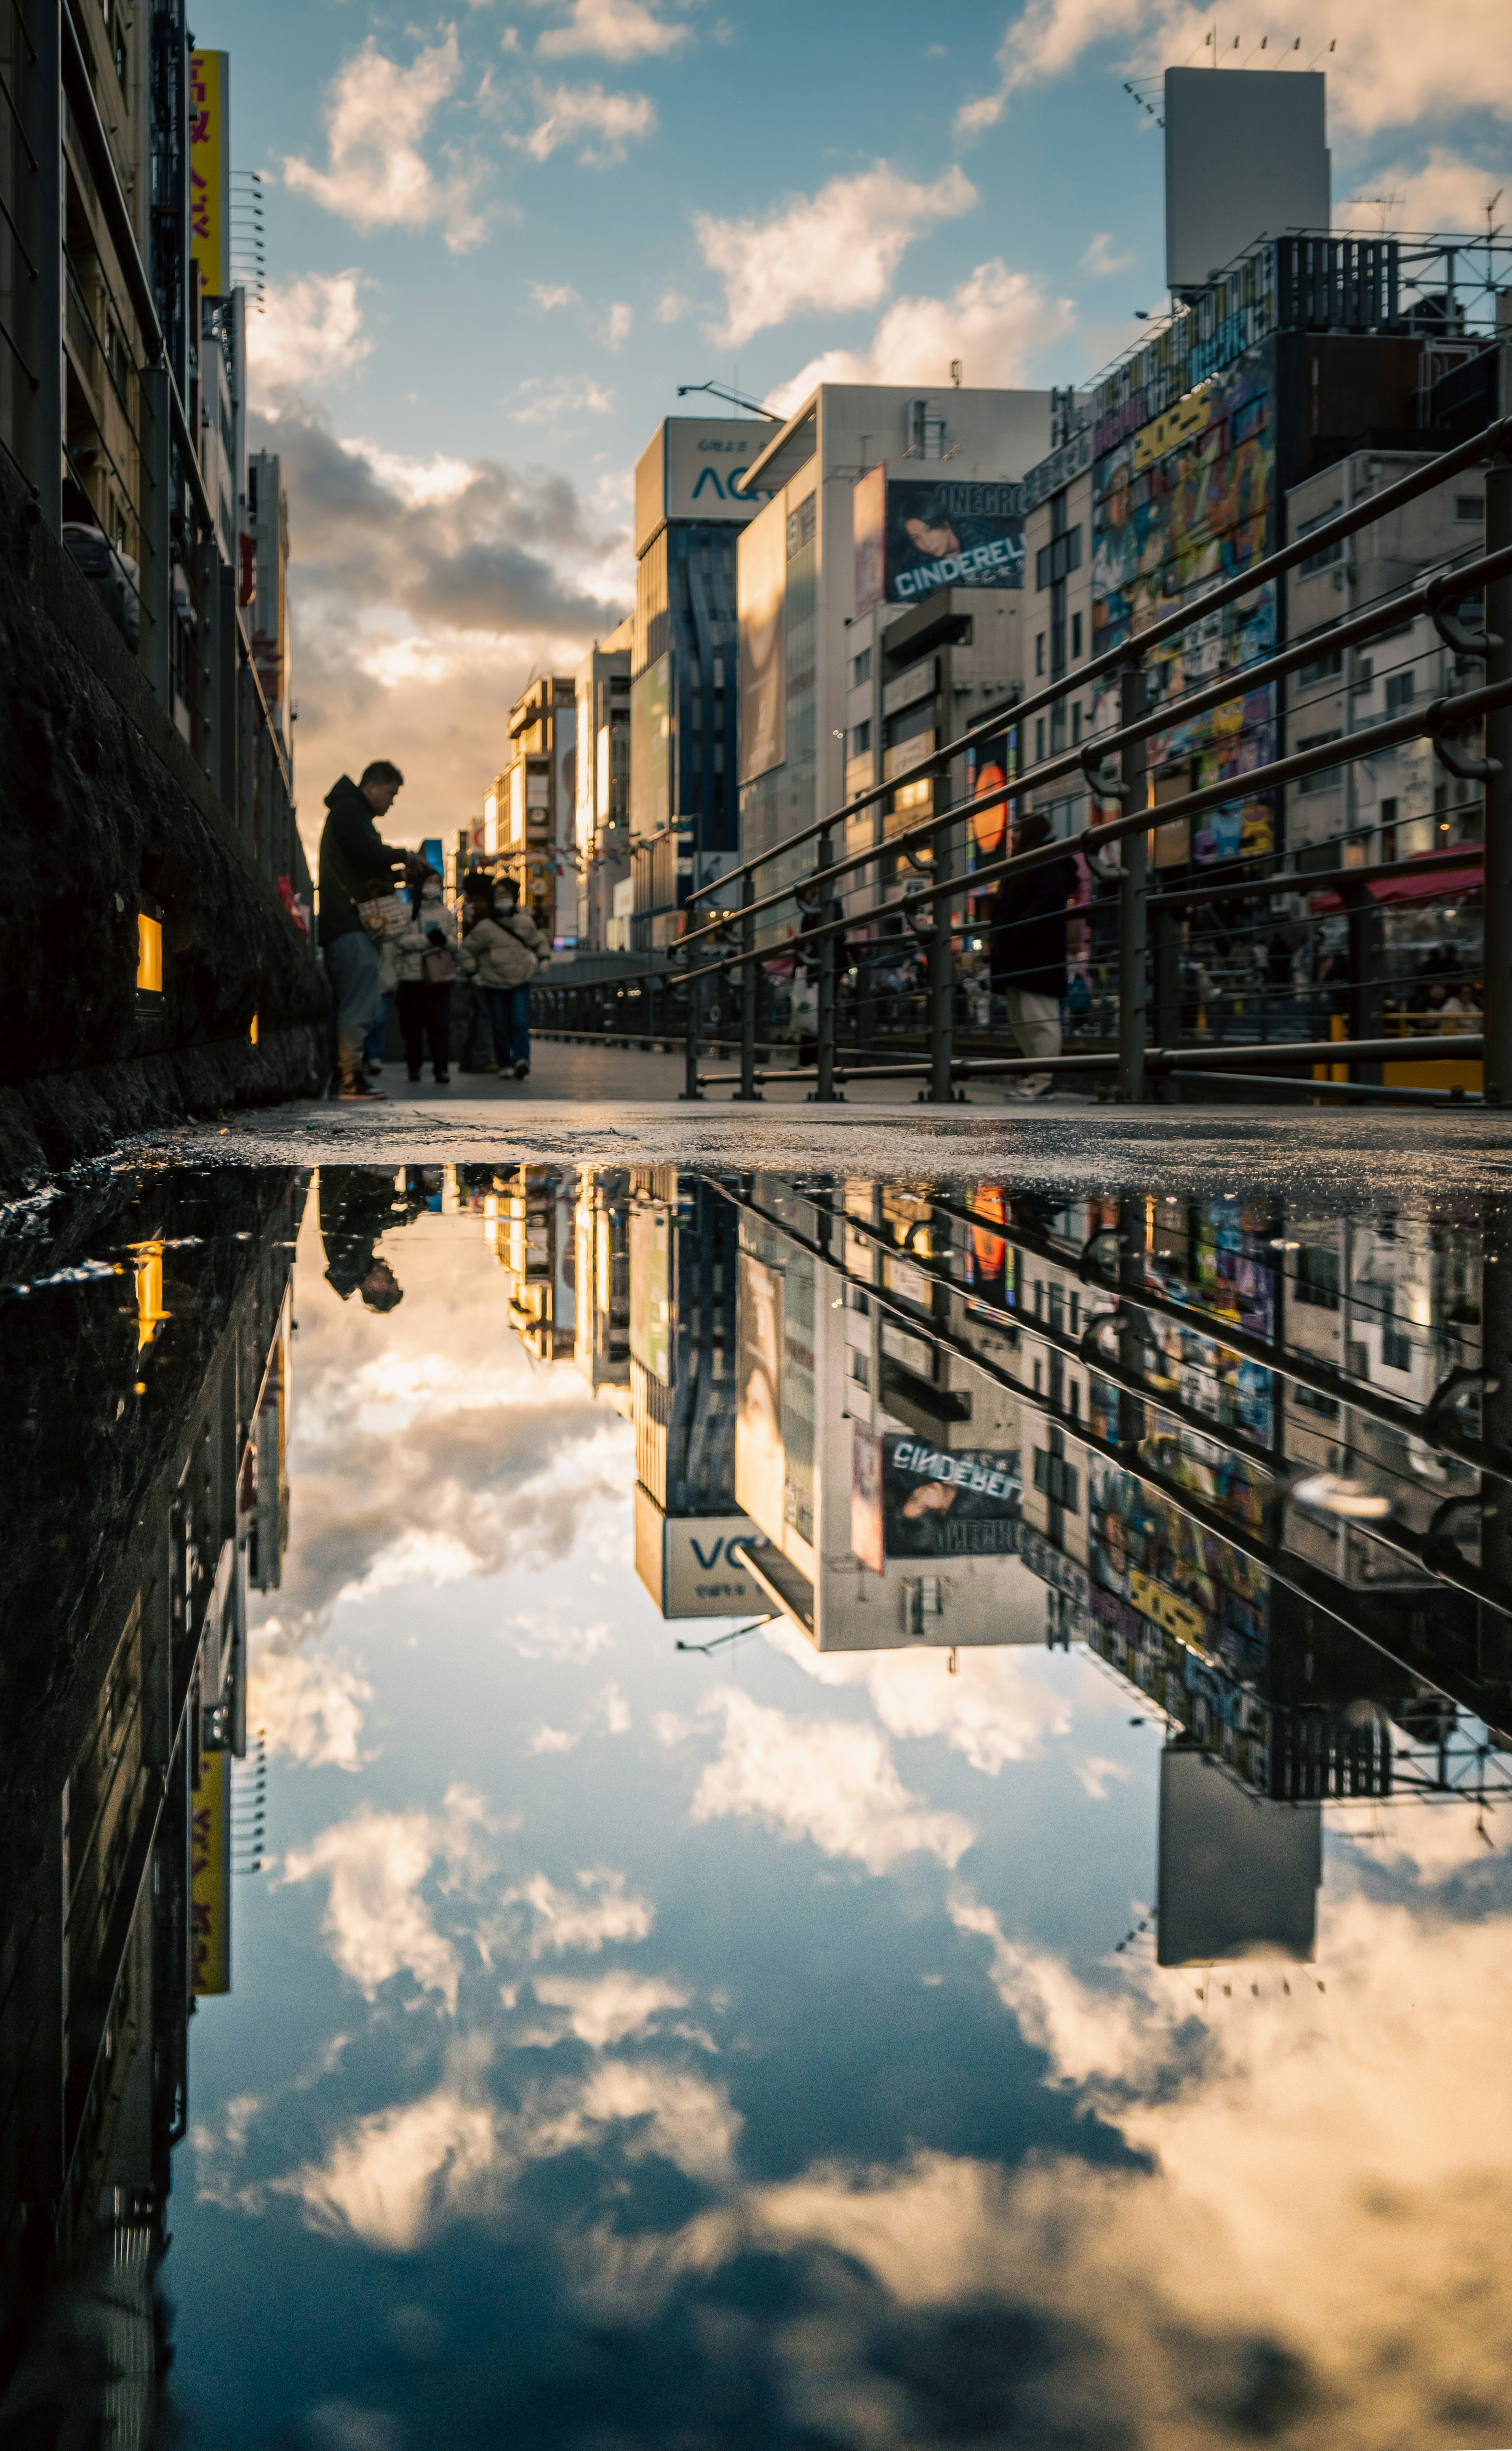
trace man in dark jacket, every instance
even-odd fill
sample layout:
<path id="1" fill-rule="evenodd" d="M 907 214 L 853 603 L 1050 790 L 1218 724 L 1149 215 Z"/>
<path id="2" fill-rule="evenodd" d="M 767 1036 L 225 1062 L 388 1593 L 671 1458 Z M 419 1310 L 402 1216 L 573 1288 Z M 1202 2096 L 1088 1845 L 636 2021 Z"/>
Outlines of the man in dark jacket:
<path id="1" fill-rule="evenodd" d="M 1073 880 L 1072 862 L 1061 857 L 1018 877 L 1004 877 L 993 899 L 990 930 L 991 976 L 993 991 L 1005 997 L 1009 1023 L 1023 1056 L 1058 1057 L 1062 1047 L 1061 1005 L 1067 990 L 1067 906 Z M 1022 817 L 1013 831 L 1013 853 L 1034 849 L 1051 839 L 1051 820 L 1041 813 Z M 1046 1096 L 1054 1087 L 1053 1074 L 1018 1076 L 1019 1095 Z"/>
<path id="2" fill-rule="evenodd" d="M 404 867 L 405 853 L 382 842 L 373 821 L 390 809 L 403 779 L 396 765 L 381 759 L 368 765 L 357 784 L 344 775 L 326 796 L 327 816 L 321 839 L 319 865 L 320 907 L 318 934 L 338 1007 L 339 1094 L 343 1099 L 374 1097 L 363 1069 L 362 1045 L 381 1002 L 378 947 L 360 919 L 358 905 L 390 892 L 395 870 Z"/>

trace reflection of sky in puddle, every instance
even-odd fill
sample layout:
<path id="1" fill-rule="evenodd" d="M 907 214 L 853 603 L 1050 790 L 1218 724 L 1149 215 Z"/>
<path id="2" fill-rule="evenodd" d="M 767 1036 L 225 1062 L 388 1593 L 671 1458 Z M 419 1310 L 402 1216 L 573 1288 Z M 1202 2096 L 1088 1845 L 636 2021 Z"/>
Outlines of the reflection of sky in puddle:
<path id="1" fill-rule="evenodd" d="M 189 2146 L 177 2155 L 167 2289 L 176 2305 L 174 2389 L 194 2441 L 390 2448 L 417 2442 L 903 2444 L 1493 2443 L 1512 2403 L 1507 2179 L 1510 1885 L 1467 1812 L 1384 1810 L 1328 1841 L 1317 1966 L 1158 1971 L 1140 1925 L 1154 1892 L 1158 1725 L 1084 1655 L 1011 1649 L 821 1657 L 776 1625 L 708 1658 L 681 1654 L 632 1572 L 633 1432 L 568 1367 L 533 1364 L 510 1331 L 473 1221 L 423 1217 L 385 1242 L 406 1298 L 380 1318 L 324 1284 L 311 1202 L 301 1252 L 291 1444 L 291 1543 L 282 1590 L 258 1604 L 250 1720 L 270 1737 L 270 1874 L 236 1884 L 233 1995 L 203 2002 L 192 2031 Z"/>

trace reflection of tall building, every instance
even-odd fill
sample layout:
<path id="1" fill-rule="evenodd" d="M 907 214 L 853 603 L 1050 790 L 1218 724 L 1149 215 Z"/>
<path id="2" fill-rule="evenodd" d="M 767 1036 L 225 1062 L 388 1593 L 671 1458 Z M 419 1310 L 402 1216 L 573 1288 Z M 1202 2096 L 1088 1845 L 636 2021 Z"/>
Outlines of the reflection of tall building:
<path id="1" fill-rule="evenodd" d="M 28 1764 L 0 1795 L 0 2279 L 6 2356 L 25 2356 L 26 2304 L 49 2282 L 110 2283 L 92 2321 L 110 2336 L 112 2440 L 147 2441 L 156 2386 L 151 2288 L 165 2243 L 171 2150 L 187 2127 L 188 2018 L 194 1997 L 229 1989 L 230 1756 L 245 1748 L 245 1587 L 254 1543 L 276 1574 L 282 1513 L 278 1415 L 292 1251 L 304 1194 L 299 1177 L 237 1175 L 177 1192 L 153 1189 L 151 1219 L 90 1217 L 88 1232 L 126 1243 L 135 1305 L 120 1305 L 119 1279 L 6 1308 L 7 1381 L 14 1404 L 37 1407 L 6 1428 L 9 1532 L 0 1558 L 10 1625 L 10 1730 Z M 102 2387 L 83 2354 L 27 2388 L 82 2395 Z M 265 1437 L 276 1460 L 264 1485 L 256 1478 Z M 103 1493 L 94 1515 L 79 1504 L 82 1492 Z"/>
<path id="2" fill-rule="evenodd" d="M 529 1352 L 545 1362 L 570 1357 L 575 1348 L 577 1299 L 570 1177 L 555 1167 L 526 1165 L 510 1170 L 470 1168 L 461 1196 L 481 1209 L 483 1236 L 506 1278 L 509 1322 Z"/>
<path id="3" fill-rule="evenodd" d="M 637 1455 L 636 1532 L 637 1573 L 667 1618 L 731 1616 L 764 1606 L 761 1591 L 732 1552 L 755 1529 L 735 1503 L 736 1354 L 738 1219 L 731 1205 L 706 1181 L 664 1167 L 632 1169 L 628 1234 L 630 1302 L 630 1385 Z"/>
<path id="4" fill-rule="evenodd" d="M 617 1409 L 629 1413 L 630 1353 L 629 1177 L 623 1168 L 579 1169 L 574 1223 L 578 1297 L 575 1346 L 575 1363 L 596 1396 L 606 1387 Z"/>

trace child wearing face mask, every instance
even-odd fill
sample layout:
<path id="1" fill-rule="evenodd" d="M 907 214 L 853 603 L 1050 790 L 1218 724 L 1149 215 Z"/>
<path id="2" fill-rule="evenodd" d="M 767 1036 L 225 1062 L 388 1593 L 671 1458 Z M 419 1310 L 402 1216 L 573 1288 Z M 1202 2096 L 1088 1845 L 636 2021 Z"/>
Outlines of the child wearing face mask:
<path id="1" fill-rule="evenodd" d="M 450 1004 L 456 974 L 457 930 L 454 914 L 444 906 L 440 876 L 428 868 L 412 878 L 410 888 L 411 918 L 393 939 L 398 969 L 397 1000 L 410 1082 L 421 1081 L 422 1059 L 428 1047 L 437 1086 L 449 1085 Z"/>

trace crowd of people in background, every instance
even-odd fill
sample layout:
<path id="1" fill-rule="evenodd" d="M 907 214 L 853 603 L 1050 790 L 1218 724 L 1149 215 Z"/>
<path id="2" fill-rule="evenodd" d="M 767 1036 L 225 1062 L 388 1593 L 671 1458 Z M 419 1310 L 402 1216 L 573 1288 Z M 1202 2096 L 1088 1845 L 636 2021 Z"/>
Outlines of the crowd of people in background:
<path id="1" fill-rule="evenodd" d="M 420 1083 L 427 1054 L 436 1085 L 449 1086 L 455 1047 L 462 1072 L 509 1070 L 520 1082 L 530 1073 L 529 982 L 550 952 L 551 941 L 520 905 L 515 880 L 474 871 L 463 882 L 461 921 L 445 900 L 442 877 L 418 853 L 383 842 L 375 822 L 391 808 L 404 777 L 389 760 L 369 763 L 357 783 L 344 775 L 326 796 L 327 815 L 321 841 L 319 937 L 332 991 L 336 1029 L 336 1095 L 351 1102 L 383 1098 L 372 1083 L 384 1065 L 391 1016 L 396 1006 L 409 1082 Z"/>

